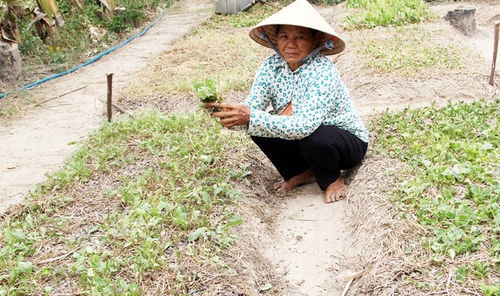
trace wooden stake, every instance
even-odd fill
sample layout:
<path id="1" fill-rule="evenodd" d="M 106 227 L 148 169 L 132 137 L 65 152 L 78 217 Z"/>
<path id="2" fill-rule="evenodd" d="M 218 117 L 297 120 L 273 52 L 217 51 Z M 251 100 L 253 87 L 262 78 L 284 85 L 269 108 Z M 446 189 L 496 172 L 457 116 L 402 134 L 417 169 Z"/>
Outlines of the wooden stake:
<path id="1" fill-rule="evenodd" d="M 107 114 L 108 122 L 111 122 L 112 118 L 112 82 L 113 74 L 111 73 L 112 74 L 107 74 Z"/>
<path id="2" fill-rule="evenodd" d="M 489 84 L 493 86 L 495 85 L 494 79 L 496 63 L 498 49 L 499 37 L 500 25 L 500 21 L 496 21 L 494 27 L 494 37 L 493 56 L 491 68 L 490 79 Z"/>

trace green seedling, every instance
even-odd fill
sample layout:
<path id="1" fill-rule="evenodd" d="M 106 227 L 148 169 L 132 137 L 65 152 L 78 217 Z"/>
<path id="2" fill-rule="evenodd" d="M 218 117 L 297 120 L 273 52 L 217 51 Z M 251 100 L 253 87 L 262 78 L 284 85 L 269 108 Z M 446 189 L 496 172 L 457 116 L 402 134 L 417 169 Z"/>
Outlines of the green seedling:
<path id="1" fill-rule="evenodd" d="M 211 102 L 222 102 L 223 100 L 218 87 L 214 79 L 210 78 L 207 78 L 202 81 L 194 81 L 192 84 L 192 88 L 199 98 L 202 105 Z M 210 108 L 211 113 L 219 110 L 216 108 Z"/>
<path id="2" fill-rule="evenodd" d="M 205 80 L 201 81 L 195 81 L 191 84 L 193 89 L 196 93 L 202 103 L 215 102 L 220 101 L 220 99 L 217 92 L 217 88 L 216 84 L 214 80 L 210 78 L 206 78 Z"/>

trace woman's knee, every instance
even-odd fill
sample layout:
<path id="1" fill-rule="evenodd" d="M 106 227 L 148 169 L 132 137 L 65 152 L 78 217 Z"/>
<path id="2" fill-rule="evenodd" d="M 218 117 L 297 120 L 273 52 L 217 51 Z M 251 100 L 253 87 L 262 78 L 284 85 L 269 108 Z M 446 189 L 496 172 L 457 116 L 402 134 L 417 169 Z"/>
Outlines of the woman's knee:
<path id="1" fill-rule="evenodd" d="M 305 150 L 309 152 L 320 152 L 325 150 L 326 149 L 331 149 L 330 145 L 329 144 L 328 137 L 326 137 L 324 133 L 321 132 L 319 128 L 309 136 L 301 140 L 300 145 L 301 143 L 301 150 Z"/>

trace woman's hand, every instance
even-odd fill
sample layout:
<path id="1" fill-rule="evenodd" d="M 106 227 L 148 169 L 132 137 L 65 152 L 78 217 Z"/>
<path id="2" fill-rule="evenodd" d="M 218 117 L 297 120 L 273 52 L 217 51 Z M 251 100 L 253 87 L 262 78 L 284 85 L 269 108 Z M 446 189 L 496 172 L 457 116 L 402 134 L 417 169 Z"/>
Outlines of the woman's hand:
<path id="1" fill-rule="evenodd" d="M 249 124 L 250 119 L 250 115 L 251 111 L 250 107 L 243 104 L 219 103 L 215 103 L 206 103 L 204 108 L 210 108 L 215 107 L 220 111 L 213 112 L 212 116 L 220 118 L 220 121 L 225 127 L 230 128 L 236 126 L 241 126 Z"/>

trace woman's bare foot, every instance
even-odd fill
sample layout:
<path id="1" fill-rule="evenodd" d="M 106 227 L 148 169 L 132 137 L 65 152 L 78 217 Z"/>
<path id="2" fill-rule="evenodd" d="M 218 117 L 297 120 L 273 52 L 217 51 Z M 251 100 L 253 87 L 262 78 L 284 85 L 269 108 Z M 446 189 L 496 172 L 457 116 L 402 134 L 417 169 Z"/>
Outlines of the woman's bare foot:
<path id="1" fill-rule="evenodd" d="M 276 190 L 281 193 L 286 193 L 301 185 L 308 184 L 312 183 L 316 181 L 314 176 L 311 170 L 309 169 L 300 174 L 295 176 L 288 180 L 283 180 L 278 182 L 274 184 L 273 188 Z"/>
<path id="2" fill-rule="evenodd" d="M 324 196 L 324 200 L 326 203 L 330 203 L 335 202 L 346 196 L 347 187 L 346 185 L 343 177 L 339 177 L 336 181 L 330 184 L 325 191 Z"/>

